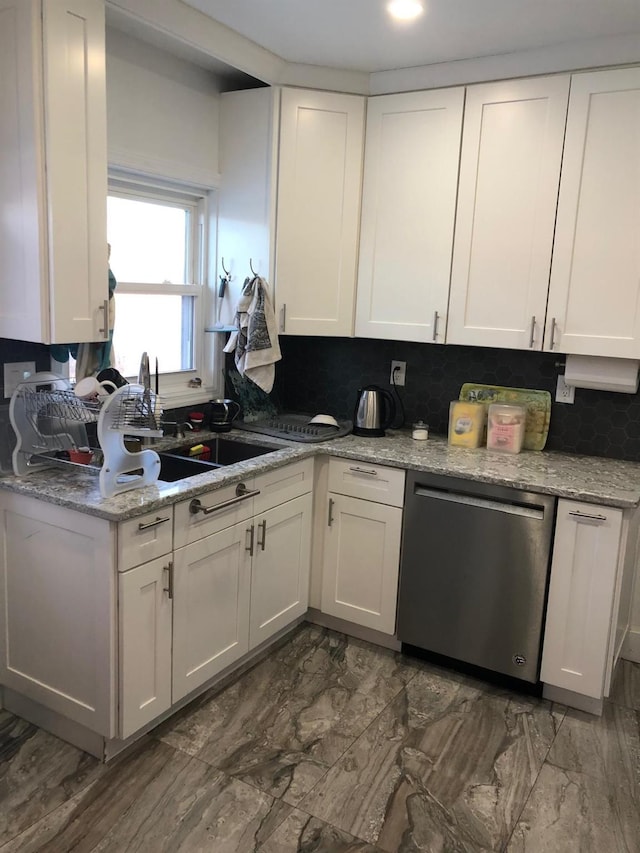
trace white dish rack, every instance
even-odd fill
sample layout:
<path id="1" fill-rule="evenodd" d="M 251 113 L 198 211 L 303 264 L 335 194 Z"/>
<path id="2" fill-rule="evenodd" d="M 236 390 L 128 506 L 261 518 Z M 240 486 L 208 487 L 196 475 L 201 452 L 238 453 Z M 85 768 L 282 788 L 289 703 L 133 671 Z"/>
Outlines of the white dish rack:
<path id="1" fill-rule="evenodd" d="M 161 437 L 163 433 L 157 426 L 161 411 L 159 397 L 142 385 L 132 384 L 126 385 L 100 400 L 84 401 L 76 397 L 68 380 L 49 373 L 37 373 L 27 381 L 19 384 L 11 398 L 9 416 L 18 441 L 12 455 L 13 471 L 18 476 L 24 476 L 45 465 L 57 464 L 70 465 L 98 473 L 102 497 L 110 497 L 119 493 L 155 483 L 160 472 L 160 459 L 155 451 L 148 449 L 132 452 L 125 447 L 125 436 L 142 437 Z M 88 445 L 87 424 L 97 424 L 97 437 L 103 457 L 102 465 L 80 465 L 59 457 L 61 452 Z"/>

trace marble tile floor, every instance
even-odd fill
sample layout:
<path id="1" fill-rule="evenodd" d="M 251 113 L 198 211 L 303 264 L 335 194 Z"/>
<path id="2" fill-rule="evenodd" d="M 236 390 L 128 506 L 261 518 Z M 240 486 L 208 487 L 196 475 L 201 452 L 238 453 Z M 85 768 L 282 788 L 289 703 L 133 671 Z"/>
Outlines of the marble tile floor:
<path id="1" fill-rule="evenodd" d="M 622 662 L 602 719 L 497 687 L 306 624 L 265 659 L 222 689 L 200 698 L 147 736 L 133 752 L 107 766 L 5 711 L 0 711 L 0 853 L 75 853 L 140 851 L 144 853 L 405 853 L 477 853 L 488 850 L 521 853 L 640 853 L 640 665 Z"/>

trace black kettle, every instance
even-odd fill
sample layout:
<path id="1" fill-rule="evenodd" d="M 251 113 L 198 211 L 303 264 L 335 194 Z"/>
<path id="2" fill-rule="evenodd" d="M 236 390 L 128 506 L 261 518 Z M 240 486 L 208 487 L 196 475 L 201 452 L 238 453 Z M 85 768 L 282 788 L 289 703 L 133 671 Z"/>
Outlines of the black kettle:
<path id="1" fill-rule="evenodd" d="M 210 425 L 211 430 L 215 432 L 226 432 L 231 430 L 233 421 L 241 411 L 241 407 L 236 401 L 229 399 L 214 399 L 209 401 L 210 405 L 211 418 Z"/>
<path id="2" fill-rule="evenodd" d="M 395 402 L 390 392 L 374 385 L 370 385 L 359 390 L 353 420 L 353 434 L 358 436 L 381 437 L 385 435 L 385 431 L 392 423 L 396 414 Z"/>

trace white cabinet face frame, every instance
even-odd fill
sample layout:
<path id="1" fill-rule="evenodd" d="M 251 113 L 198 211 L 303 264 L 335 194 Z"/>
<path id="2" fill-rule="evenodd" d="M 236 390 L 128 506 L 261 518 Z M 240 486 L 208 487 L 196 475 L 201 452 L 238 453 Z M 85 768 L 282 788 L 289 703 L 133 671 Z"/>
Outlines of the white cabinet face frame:
<path id="1" fill-rule="evenodd" d="M 570 76 L 560 75 L 471 86 L 467 88 L 447 332 L 447 343 L 541 350 L 542 345 Z"/>
<path id="2" fill-rule="evenodd" d="M 640 225 L 640 67 L 573 75 L 572 79 L 549 296 L 545 348 L 558 352 L 628 358 L 640 358 L 640 254 L 637 249 Z"/>
<path id="3" fill-rule="evenodd" d="M 365 99 L 360 96 L 283 88 L 281 98 L 277 228 L 276 243 L 276 296 L 281 332 L 291 334 L 349 336 L 353 330 L 363 151 Z"/>
<path id="4" fill-rule="evenodd" d="M 446 323 L 456 203 L 464 95 L 463 87 L 442 90 L 373 97 L 368 101 L 356 319 L 356 336 L 425 342 L 444 342 Z"/>

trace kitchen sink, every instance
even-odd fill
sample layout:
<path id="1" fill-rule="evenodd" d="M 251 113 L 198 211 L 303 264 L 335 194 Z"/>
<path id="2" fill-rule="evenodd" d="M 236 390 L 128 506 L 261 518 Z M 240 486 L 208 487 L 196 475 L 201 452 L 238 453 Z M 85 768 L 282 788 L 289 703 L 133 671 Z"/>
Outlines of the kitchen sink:
<path id="1" fill-rule="evenodd" d="M 160 467 L 159 480 L 166 482 L 173 482 L 220 468 L 220 465 L 169 453 L 159 453 L 160 461 Z"/>
<path id="2" fill-rule="evenodd" d="M 170 451 L 172 454 L 189 457 L 190 449 L 200 443 L 210 450 L 210 462 L 220 466 L 224 466 L 247 460 L 267 454 L 281 448 L 277 446 L 263 446 L 248 442 L 232 440 L 220 437 L 199 442 L 195 439 L 188 444 L 179 447 Z"/>
<path id="3" fill-rule="evenodd" d="M 159 479 L 166 482 L 173 482 L 223 467 L 229 465 L 264 455 L 280 448 L 275 446 L 263 446 L 241 441 L 235 441 L 219 437 L 200 442 L 194 441 L 189 444 L 180 446 L 169 451 L 159 453 L 161 464 Z M 199 443 L 210 449 L 210 459 L 206 461 L 199 458 L 190 456 L 190 449 Z"/>

